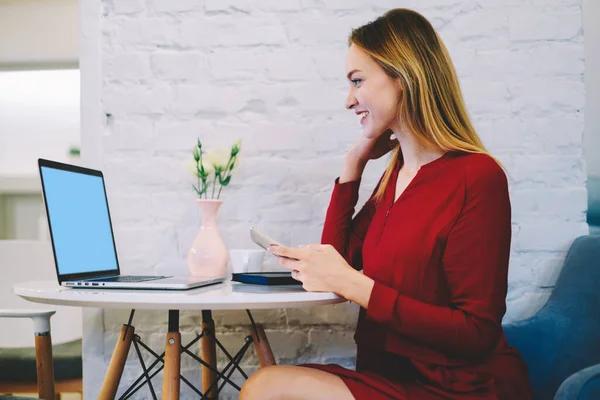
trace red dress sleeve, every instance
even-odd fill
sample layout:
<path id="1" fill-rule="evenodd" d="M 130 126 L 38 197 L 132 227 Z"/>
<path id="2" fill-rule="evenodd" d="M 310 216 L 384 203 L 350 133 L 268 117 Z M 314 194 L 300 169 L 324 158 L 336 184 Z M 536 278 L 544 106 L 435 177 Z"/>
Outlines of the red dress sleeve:
<path id="1" fill-rule="evenodd" d="M 496 164 L 491 168 L 487 165 L 465 170 L 465 203 L 448 235 L 442 263 L 450 294 L 448 307 L 428 304 L 402 294 L 394 288 L 375 282 L 367 308 L 367 318 L 386 324 L 400 334 L 450 355 L 477 358 L 489 354 L 497 343 L 502 331 L 501 320 L 506 310 L 507 277 L 511 235 L 511 210 L 506 175 Z"/>
<path id="2" fill-rule="evenodd" d="M 369 225 L 375 212 L 376 206 L 372 195 L 355 217 L 353 217 L 359 195 L 360 179 L 339 184 L 339 176 L 335 181 L 334 187 L 330 202 L 326 215 L 321 241 L 322 244 L 331 244 L 355 270 L 362 270 L 362 245 Z"/>

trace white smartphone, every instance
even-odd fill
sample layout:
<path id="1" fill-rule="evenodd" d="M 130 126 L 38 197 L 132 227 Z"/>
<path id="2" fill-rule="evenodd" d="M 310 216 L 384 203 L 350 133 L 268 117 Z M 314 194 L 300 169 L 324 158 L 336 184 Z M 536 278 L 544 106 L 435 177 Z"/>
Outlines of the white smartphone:
<path id="1" fill-rule="evenodd" d="M 283 246 L 280 242 L 273 239 L 258 230 L 254 227 L 250 227 L 250 236 L 253 242 L 257 244 L 264 249 L 267 250 L 269 246 L 274 245 L 279 246 Z M 277 256 L 279 257 L 292 259 L 297 260 L 297 259 L 291 257 Z"/>

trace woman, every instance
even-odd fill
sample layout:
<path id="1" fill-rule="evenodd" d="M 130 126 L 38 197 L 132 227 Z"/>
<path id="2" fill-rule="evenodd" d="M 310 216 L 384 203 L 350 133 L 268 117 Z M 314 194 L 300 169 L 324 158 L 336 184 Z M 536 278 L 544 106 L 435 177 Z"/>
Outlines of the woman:
<path id="1" fill-rule="evenodd" d="M 280 259 L 308 291 L 332 291 L 361 306 L 355 338 L 358 347 L 356 372 L 334 365 L 271 366 L 255 373 L 243 387 L 240 399 L 421 399 L 497 399 L 526 400 L 532 398 L 526 367 L 516 350 L 508 346 L 500 323 L 504 314 L 511 233 L 511 214 L 506 175 L 498 162 L 487 153 L 470 121 L 463 102 L 456 74 L 446 49 L 427 19 L 412 10 L 394 9 L 370 23 L 352 31 L 347 59 L 347 68 L 350 90 L 345 106 L 359 115 L 364 135 L 347 153 L 343 170 L 334 187 L 323 230 L 322 245 L 270 248 L 270 252 L 299 260 Z M 353 219 L 360 181 L 366 163 L 391 151 L 391 162 L 370 199 Z"/>

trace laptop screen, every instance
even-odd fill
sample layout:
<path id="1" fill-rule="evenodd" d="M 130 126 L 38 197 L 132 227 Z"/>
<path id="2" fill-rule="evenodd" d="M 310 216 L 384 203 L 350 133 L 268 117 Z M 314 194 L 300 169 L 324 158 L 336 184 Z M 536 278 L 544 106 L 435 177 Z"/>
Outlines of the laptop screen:
<path id="1" fill-rule="evenodd" d="M 97 176 L 79 172 L 54 168 L 40 165 L 45 199 L 58 272 L 58 276 L 89 273 L 112 270 L 117 274 L 118 266 L 103 179 L 102 175 Z"/>

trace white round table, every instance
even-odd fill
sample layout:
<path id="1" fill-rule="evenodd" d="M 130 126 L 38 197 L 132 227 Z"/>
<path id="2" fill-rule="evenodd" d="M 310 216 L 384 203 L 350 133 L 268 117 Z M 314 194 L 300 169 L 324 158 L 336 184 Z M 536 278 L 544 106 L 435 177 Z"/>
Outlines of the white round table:
<path id="1" fill-rule="evenodd" d="M 290 308 L 339 303 L 347 301 L 333 293 L 323 293 L 307 292 L 300 286 L 270 286 L 252 285 L 235 282 L 229 282 L 188 290 L 131 290 L 109 289 L 78 289 L 59 286 L 56 281 L 34 281 L 13 285 L 13 291 L 19 296 L 33 302 L 58 305 L 85 307 L 166 310 L 224 310 Z"/>
<path id="2" fill-rule="evenodd" d="M 300 286 L 270 286 L 252 285 L 229 281 L 205 287 L 187 290 L 158 290 L 80 289 L 62 287 L 55 281 L 33 281 L 14 285 L 13 289 L 16 294 L 27 300 L 38 303 L 82 307 L 132 309 L 129 320 L 121 329 L 98 399 L 111 400 L 115 397 L 130 347 L 132 342 L 141 360 L 140 346 L 152 352 L 135 332 L 132 322 L 134 309 L 169 310 L 169 325 L 166 337 L 164 357 L 154 353 L 156 361 L 147 368 L 142 362 L 143 373 L 138 379 L 119 399 L 128 399 L 143 386 L 148 384 L 152 397 L 157 398 L 150 379 L 162 369 L 160 362 L 164 364 L 162 399 L 180 399 L 180 378 L 204 399 L 215 399 L 226 382 L 239 389 L 229 378 L 234 370 L 238 370 L 246 376 L 238 365 L 249 345 L 253 343 L 261 366 L 273 365 L 275 361 L 267 338 L 261 325 L 256 325 L 249 310 L 253 309 L 290 308 L 340 303 L 347 300 L 333 293 L 308 293 Z M 233 356 L 228 355 L 230 362 L 221 372 L 216 369 L 216 345 L 224 349 L 216 337 L 211 310 L 244 310 L 248 310 L 252 326 L 251 332 L 242 348 Z M 182 346 L 179 328 L 179 310 L 202 310 L 202 333 L 186 346 Z M 202 387 L 207 388 L 203 394 L 180 374 L 180 358 L 182 351 L 193 357 L 202 364 Z M 186 349 L 200 339 L 203 353 L 201 359 Z M 219 380 L 223 381 L 219 387 Z"/>

